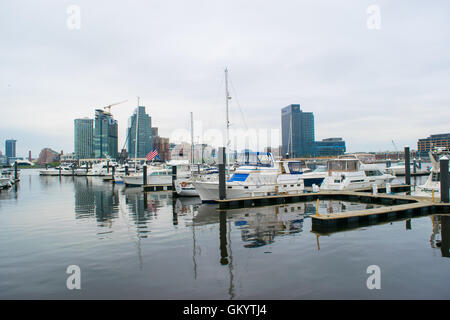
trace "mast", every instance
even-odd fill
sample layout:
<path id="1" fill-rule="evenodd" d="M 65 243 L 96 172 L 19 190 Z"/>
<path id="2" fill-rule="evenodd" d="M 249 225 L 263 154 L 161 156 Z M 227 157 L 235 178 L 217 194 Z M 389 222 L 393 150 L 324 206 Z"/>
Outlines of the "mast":
<path id="1" fill-rule="evenodd" d="M 137 96 L 137 101 L 136 118 L 136 129 L 135 146 L 135 172 L 137 172 L 137 156 L 138 138 L 138 131 L 139 121 L 138 123 L 139 117 L 139 102 L 140 98 L 138 97 Z"/>
<path id="2" fill-rule="evenodd" d="M 195 164 L 194 163 L 194 137 L 193 120 L 193 112 L 190 113 L 191 117 L 191 124 L 190 122 L 191 128 L 191 165 Z"/>
<path id="3" fill-rule="evenodd" d="M 229 142 L 229 129 L 230 125 L 229 116 L 229 101 L 231 98 L 229 94 L 228 85 L 228 70 L 229 69 L 225 68 L 225 85 L 226 105 L 226 142 L 225 146 L 226 160 L 226 171 L 228 174 L 229 170 Z"/>

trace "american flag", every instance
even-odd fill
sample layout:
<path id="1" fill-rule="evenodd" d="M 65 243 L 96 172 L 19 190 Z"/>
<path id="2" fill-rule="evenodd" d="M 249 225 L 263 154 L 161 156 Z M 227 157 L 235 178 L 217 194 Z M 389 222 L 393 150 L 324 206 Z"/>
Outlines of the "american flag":
<path id="1" fill-rule="evenodd" d="M 154 150 L 148 153 L 146 157 L 146 159 L 150 161 L 151 160 L 153 160 L 157 155 L 158 157 L 158 152 L 155 148 Z"/>

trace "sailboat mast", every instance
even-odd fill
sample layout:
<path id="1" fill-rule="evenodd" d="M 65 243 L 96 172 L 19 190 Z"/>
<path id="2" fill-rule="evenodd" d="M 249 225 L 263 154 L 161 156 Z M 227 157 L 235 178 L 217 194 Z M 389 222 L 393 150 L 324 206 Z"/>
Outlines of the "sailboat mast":
<path id="1" fill-rule="evenodd" d="M 140 99 L 141 98 L 137 97 L 138 100 L 137 101 L 136 118 L 136 128 L 135 145 L 135 172 L 137 172 L 137 155 L 138 139 L 138 135 L 139 117 L 139 101 Z"/>
<path id="2" fill-rule="evenodd" d="M 191 117 L 191 149 L 191 163 L 193 166 L 194 162 L 194 137 L 193 120 L 193 112 L 190 113 Z"/>
<path id="3" fill-rule="evenodd" d="M 229 96 L 228 81 L 228 70 L 229 69 L 225 68 L 225 80 L 226 108 L 226 142 L 225 146 L 226 154 L 226 163 L 227 171 L 226 169 L 227 173 L 229 169 L 229 129 L 230 124 L 229 119 L 229 101 L 231 97 Z"/>

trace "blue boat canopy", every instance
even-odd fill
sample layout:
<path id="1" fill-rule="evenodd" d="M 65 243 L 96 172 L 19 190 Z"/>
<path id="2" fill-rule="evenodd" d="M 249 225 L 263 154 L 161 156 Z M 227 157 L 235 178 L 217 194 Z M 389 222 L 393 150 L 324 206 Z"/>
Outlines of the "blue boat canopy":
<path id="1" fill-rule="evenodd" d="M 231 176 L 231 177 L 228 181 L 228 182 L 239 181 L 237 182 L 242 182 L 246 180 L 249 175 L 250 174 L 236 173 Z"/>

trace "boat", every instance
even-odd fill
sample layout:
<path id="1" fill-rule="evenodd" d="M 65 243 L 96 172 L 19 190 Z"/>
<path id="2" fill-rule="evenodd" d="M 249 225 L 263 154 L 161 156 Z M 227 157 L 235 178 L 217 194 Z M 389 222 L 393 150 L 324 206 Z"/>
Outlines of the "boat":
<path id="1" fill-rule="evenodd" d="M 405 174 L 405 163 L 403 162 L 398 162 L 396 165 L 386 168 L 386 173 L 396 176 L 404 176 Z M 422 169 L 420 165 L 416 163 L 415 165 L 416 169 L 415 173 L 418 174 L 426 174 L 430 171 L 424 168 Z M 414 171 L 414 163 L 410 163 L 410 172 L 413 173 Z"/>
<path id="2" fill-rule="evenodd" d="M 279 161 L 275 162 L 270 152 L 246 152 L 237 156 L 239 165 L 226 183 L 226 197 L 231 199 L 246 198 L 275 195 L 280 193 L 291 194 L 304 193 L 304 185 L 302 176 L 298 170 L 302 167 L 300 161 Z M 219 200 L 219 180 L 211 181 L 193 181 L 192 183 L 197 191 L 202 201 L 207 203 Z M 243 155 L 244 161 L 240 160 Z"/>
<path id="3" fill-rule="evenodd" d="M 189 169 L 185 173 L 180 176 L 178 174 L 178 167 L 177 170 L 177 178 L 175 184 L 175 189 L 179 197 L 198 197 L 199 195 L 193 184 L 193 182 L 197 180 L 208 181 L 218 181 L 218 169 L 214 167 L 207 165 L 190 165 Z"/>
<path id="4" fill-rule="evenodd" d="M 171 167 L 167 166 L 148 166 L 147 177 L 147 184 L 152 185 L 171 185 L 172 181 L 172 171 Z M 135 172 L 128 175 L 122 175 L 121 178 L 126 186 L 143 186 L 143 173 L 139 172 Z"/>
<path id="5" fill-rule="evenodd" d="M 320 166 L 315 169 L 315 170 L 311 171 L 309 170 L 307 171 L 303 170 L 302 176 L 304 183 L 305 188 L 312 188 L 314 185 L 319 186 L 322 184 L 327 174 L 327 171 L 325 166 Z"/>
<path id="6" fill-rule="evenodd" d="M 432 165 L 429 176 L 424 184 L 416 187 L 416 191 L 414 193 L 415 196 L 419 196 L 430 197 L 434 196 L 440 199 L 440 166 L 439 161 L 442 156 L 447 156 L 445 157 L 450 158 L 450 151 L 446 149 L 440 148 L 429 152 L 430 158 Z"/>
<path id="7" fill-rule="evenodd" d="M 321 190 L 350 190 L 362 188 L 371 188 L 374 184 L 378 186 L 383 186 L 395 179 L 395 176 L 383 173 L 379 170 L 376 164 L 367 164 L 362 162 L 361 160 L 354 156 L 347 156 L 328 161 L 327 166 L 327 173 L 323 182 L 320 187 Z"/>
<path id="8" fill-rule="evenodd" d="M 67 175 L 73 175 L 72 168 L 72 166 L 66 165 L 62 165 L 52 168 L 48 168 L 44 170 L 40 170 L 39 173 L 39 175 L 44 176 L 57 176 L 62 175 L 60 176 Z"/>

